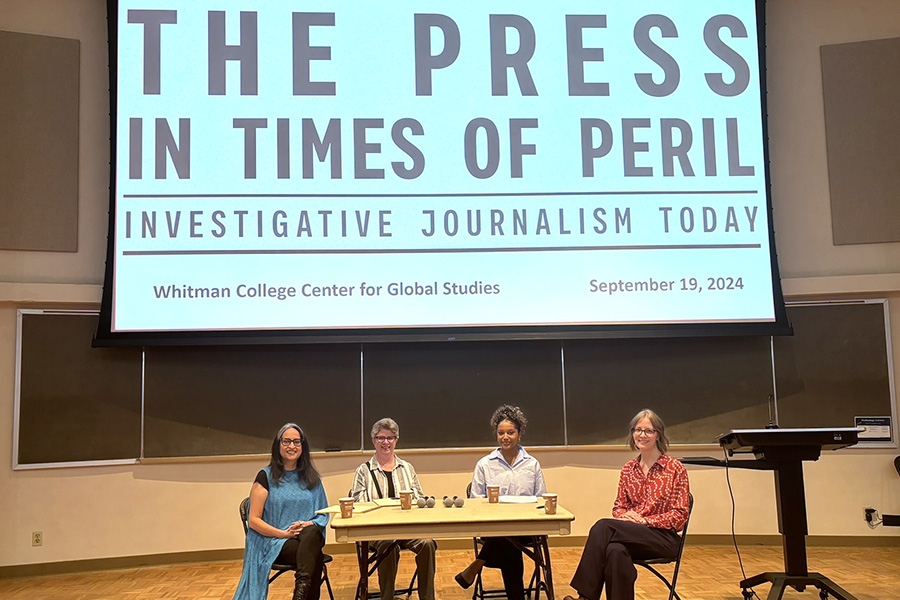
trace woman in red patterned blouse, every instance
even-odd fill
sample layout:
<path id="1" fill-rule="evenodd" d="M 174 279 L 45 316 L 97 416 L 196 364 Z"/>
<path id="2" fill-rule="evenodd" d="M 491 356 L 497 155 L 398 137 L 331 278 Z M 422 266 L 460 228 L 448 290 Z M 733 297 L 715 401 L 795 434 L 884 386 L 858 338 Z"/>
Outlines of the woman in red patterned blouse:
<path id="1" fill-rule="evenodd" d="M 617 497 L 612 511 L 613 519 L 601 519 L 591 529 L 580 561 L 571 583 L 581 599 L 598 600 L 605 584 L 607 600 L 633 600 L 637 572 L 632 560 L 677 556 L 679 541 L 678 532 L 685 526 L 689 511 L 689 484 L 686 470 L 680 462 L 664 453 L 668 446 L 664 423 L 652 410 L 644 409 L 631 420 L 628 446 L 641 454 L 624 465 L 620 475 Z M 574 600 L 570 595 L 563 600 Z"/>

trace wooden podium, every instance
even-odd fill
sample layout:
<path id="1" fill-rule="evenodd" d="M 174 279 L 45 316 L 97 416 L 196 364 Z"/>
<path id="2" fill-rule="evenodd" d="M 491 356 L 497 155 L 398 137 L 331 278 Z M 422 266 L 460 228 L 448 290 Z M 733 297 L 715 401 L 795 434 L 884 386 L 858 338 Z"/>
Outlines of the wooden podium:
<path id="1" fill-rule="evenodd" d="M 816 461 L 823 449 L 833 450 L 857 444 L 860 428 L 786 429 L 763 429 L 733 430 L 718 437 L 718 442 L 730 457 L 737 453 L 754 453 L 755 460 L 722 460 L 711 458 L 685 458 L 680 462 L 687 464 L 774 471 L 779 532 L 782 534 L 785 571 L 761 573 L 741 581 L 742 595 L 748 600 L 753 596 L 752 587 L 767 582 L 773 583 L 767 600 L 780 600 L 789 585 L 801 592 L 808 586 L 815 586 L 823 600 L 830 594 L 840 600 L 855 600 L 857 599 L 825 576 L 808 572 L 805 539 L 808 532 L 802 461 Z"/>

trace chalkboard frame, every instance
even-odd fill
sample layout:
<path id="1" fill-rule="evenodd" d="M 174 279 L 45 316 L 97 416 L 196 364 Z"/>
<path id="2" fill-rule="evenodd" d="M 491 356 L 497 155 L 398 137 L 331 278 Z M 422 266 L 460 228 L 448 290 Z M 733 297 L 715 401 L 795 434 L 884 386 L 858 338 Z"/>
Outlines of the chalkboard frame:
<path id="1" fill-rule="evenodd" d="M 22 405 L 23 318 L 27 315 L 48 315 L 52 316 L 65 315 L 88 316 L 95 319 L 99 316 L 96 309 L 19 309 L 17 317 L 16 361 L 13 444 L 13 469 L 51 468 L 75 466 L 118 465 L 136 464 L 143 461 L 196 459 L 209 460 L 247 456 L 260 456 L 265 452 L 246 454 L 230 452 L 198 455 L 145 456 L 146 442 L 145 438 L 147 407 L 145 403 L 145 370 L 147 351 L 154 348 L 148 348 L 140 350 L 141 386 L 141 394 L 140 452 L 133 457 L 104 460 L 88 460 L 33 462 L 22 461 L 20 454 Z M 600 447 L 620 448 L 624 443 L 624 436 L 621 440 L 608 436 L 597 442 L 589 443 L 584 435 L 578 436 L 572 430 L 570 421 L 573 417 L 580 420 L 584 418 L 568 411 L 575 409 L 567 395 L 573 393 L 573 389 L 566 391 L 566 368 L 572 369 L 574 364 L 567 364 L 566 343 L 577 345 L 582 341 L 562 341 L 544 340 L 544 344 L 559 344 L 559 362 L 557 366 L 563 379 L 563 391 L 561 399 L 562 430 L 561 438 L 557 433 L 547 439 L 555 441 L 559 438 L 562 443 L 547 443 L 539 436 L 534 438 L 537 444 L 529 444 L 529 448 L 573 448 Z M 867 442 L 859 446 L 869 448 L 898 448 L 897 421 L 896 415 L 897 409 L 895 392 L 890 332 L 891 332 L 887 299 L 862 299 L 860 300 L 844 300 L 788 303 L 788 309 L 802 309 L 809 306 L 823 307 L 836 306 L 844 307 L 858 305 L 880 305 L 883 316 L 883 334 L 885 353 L 885 364 L 889 393 L 889 409 L 879 416 L 890 416 L 893 435 L 893 442 Z M 368 428 L 375 412 L 380 414 L 379 409 L 365 406 L 366 390 L 366 379 L 372 377 L 372 372 L 366 372 L 366 346 L 353 345 L 359 356 L 359 414 L 352 417 L 353 437 L 359 434 L 359 446 L 340 448 L 344 452 L 369 452 Z M 477 424 L 486 420 L 495 406 L 486 406 L 491 401 L 483 401 L 480 409 L 473 419 L 473 432 L 476 430 L 484 434 L 470 440 L 471 444 L 467 443 L 454 447 L 467 448 L 482 448 L 491 446 L 493 441 L 486 427 L 478 429 Z M 748 426 L 761 426 L 766 423 L 757 422 L 764 418 L 760 413 L 760 408 L 757 404 L 752 413 L 753 423 L 734 422 L 733 428 Z M 675 439 L 673 443 L 679 446 L 709 446 L 715 443 L 713 436 L 708 436 L 710 441 L 680 441 Z M 427 451 L 436 449 L 426 444 L 403 445 L 405 450 Z M 414 345 L 400 345 L 401 359 L 395 362 L 402 365 L 404 360 L 408 360 L 409 352 Z M 396 365 L 387 374 L 388 382 L 396 382 L 398 378 Z M 775 341 L 770 339 L 770 348 L 773 371 L 775 367 Z M 778 393 L 776 388 L 774 392 L 776 417 L 778 423 Z M 669 430 L 677 431 L 677 423 L 669 423 Z M 514 401 L 514 399 L 497 398 L 496 404 L 506 401 Z M 462 373 L 467 373 L 471 369 L 471 365 L 464 365 Z M 486 342 L 486 344 L 511 344 L 507 342 Z M 663 338 L 660 343 L 674 343 L 667 338 Z M 776 387 L 774 370 L 772 376 L 772 387 Z M 598 343 L 616 343 L 609 340 L 598 340 Z M 634 411 L 641 407 L 636 405 L 644 399 L 636 400 Z M 267 450 L 268 440 L 260 447 Z M 539 414 L 535 414 L 539 422 L 544 418 Z M 704 434 L 704 440 L 709 432 L 708 424 Z M 381 397 L 385 395 L 385 389 L 381 389 Z M 552 364 L 549 376 L 553 377 Z M 451 380 L 448 388 L 454 388 Z M 522 344 L 534 344 L 530 341 Z M 417 439 L 413 436 L 406 439 Z M 377 352 L 374 348 L 369 352 Z M 759 395 L 758 389 L 754 396 Z M 404 352 L 407 358 L 402 358 Z M 523 406 L 529 406 L 526 401 Z"/>
<path id="2" fill-rule="evenodd" d="M 12 465 L 14 470 L 25 470 L 29 469 L 101 466 L 132 465 L 140 462 L 140 456 L 113 459 L 109 458 L 93 460 L 64 460 L 29 463 L 21 461 L 20 443 L 22 436 L 22 393 L 24 321 L 28 315 L 61 316 L 84 316 L 97 317 L 100 312 L 96 309 L 19 309 L 17 313 L 15 369 L 15 383 L 13 411 L 13 432 Z M 141 432 L 139 445 L 143 445 L 143 437 Z M 139 429 L 144 429 L 142 420 Z M 141 412 L 143 407 L 141 397 Z"/>
<path id="3" fill-rule="evenodd" d="M 816 387 L 822 396 L 840 396 L 844 382 L 832 379 L 831 373 L 850 361 L 858 364 L 850 370 L 858 379 L 852 392 L 858 395 L 867 384 L 872 387 L 873 370 L 863 366 L 869 361 L 882 363 L 885 373 L 887 390 L 877 383 L 867 393 L 885 395 L 890 410 L 883 414 L 861 414 L 857 411 L 845 410 L 842 416 L 848 419 L 841 425 L 855 427 L 855 417 L 890 417 L 891 442 L 865 440 L 862 434 L 856 448 L 898 448 L 897 402 L 893 368 L 893 356 L 889 304 L 887 299 L 866 299 L 862 300 L 834 300 L 796 301 L 789 308 L 808 308 L 812 310 L 828 312 L 832 326 L 825 335 L 819 330 L 814 337 L 803 340 L 804 325 L 801 319 L 794 318 L 795 338 L 773 338 L 773 372 L 776 379 L 776 388 L 782 392 L 776 396 L 776 424 L 785 427 L 801 427 L 832 426 L 835 412 L 853 403 L 833 402 L 814 414 L 802 410 L 804 401 L 808 405 L 811 400 L 800 398 L 800 415 L 791 394 L 796 383 L 782 372 L 789 355 L 784 349 L 799 339 L 808 344 L 819 344 L 816 350 L 824 363 L 805 370 L 807 375 L 800 387 Z M 873 338 L 852 348 L 847 348 L 842 337 L 854 323 L 842 323 L 838 313 L 858 307 L 875 308 L 879 306 L 884 336 L 880 341 Z M 820 413 L 830 413 L 824 422 Z M 864 316 L 857 311 L 856 319 Z M 884 347 L 873 348 L 882 342 Z"/>

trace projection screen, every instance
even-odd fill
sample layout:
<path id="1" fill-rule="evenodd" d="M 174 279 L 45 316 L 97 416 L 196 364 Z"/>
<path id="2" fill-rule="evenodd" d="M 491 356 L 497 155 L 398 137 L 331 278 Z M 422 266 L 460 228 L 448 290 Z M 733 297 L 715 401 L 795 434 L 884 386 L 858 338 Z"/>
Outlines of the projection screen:
<path id="1" fill-rule="evenodd" d="M 100 343 L 151 343 L 176 337 L 286 336 L 296 341 L 778 333 L 788 331 L 774 250 L 766 144 L 762 3 L 746 0 L 657 0 L 637 3 L 557 2 L 253 2 L 230 0 L 123 0 L 109 4 L 112 117 L 111 215 Z"/>

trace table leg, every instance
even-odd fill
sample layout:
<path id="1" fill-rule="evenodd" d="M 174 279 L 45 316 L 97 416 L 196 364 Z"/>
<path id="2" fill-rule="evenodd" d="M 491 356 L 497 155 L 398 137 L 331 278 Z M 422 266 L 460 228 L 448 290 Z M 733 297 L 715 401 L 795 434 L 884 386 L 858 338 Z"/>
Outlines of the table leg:
<path id="1" fill-rule="evenodd" d="M 806 577 L 808 573 L 806 549 L 806 536 L 808 536 L 806 507 L 802 461 L 778 463 L 775 473 L 776 499 L 778 528 L 782 535 L 785 573 L 790 576 Z"/>
<path id="2" fill-rule="evenodd" d="M 356 544 L 359 572 L 359 579 L 356 600 L 368 600 L 368 552 L 369 541 L 362 541 Z"/>
<path id="3" fill-rule="evenodd" d="M 548 538 L 545 534 L 544 536 L 538 536 L 537 545 L 542 556 L 541 564 L 545 581 L 548 600 L 555 600 L 550 553 L 548 543 Z"/>

